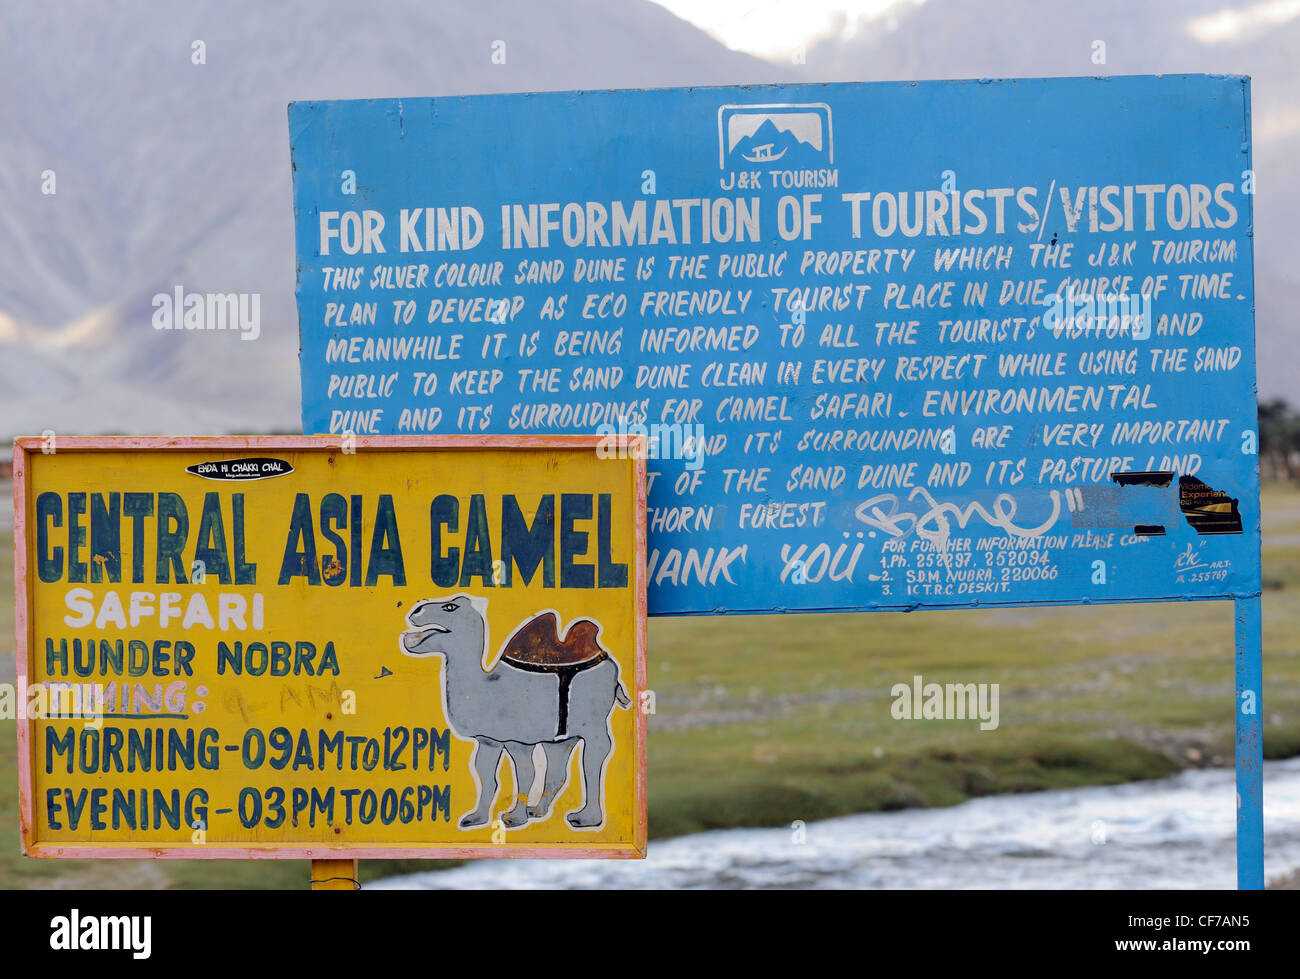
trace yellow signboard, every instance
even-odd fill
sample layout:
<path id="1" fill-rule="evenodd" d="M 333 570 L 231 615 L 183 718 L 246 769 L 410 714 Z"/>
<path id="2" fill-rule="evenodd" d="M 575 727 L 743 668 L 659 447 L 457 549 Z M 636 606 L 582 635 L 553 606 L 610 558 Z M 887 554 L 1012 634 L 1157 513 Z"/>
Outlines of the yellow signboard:
<path id="1" fill-rule="evenodd" d="M 100 439 L 20 439 L 15 454 L 22 836 L 26 854 L 44 857 L 329 857 L 643 856 L 645 847 L 645 687 L 644 454 L 593 436 L 527 437 Z"/>

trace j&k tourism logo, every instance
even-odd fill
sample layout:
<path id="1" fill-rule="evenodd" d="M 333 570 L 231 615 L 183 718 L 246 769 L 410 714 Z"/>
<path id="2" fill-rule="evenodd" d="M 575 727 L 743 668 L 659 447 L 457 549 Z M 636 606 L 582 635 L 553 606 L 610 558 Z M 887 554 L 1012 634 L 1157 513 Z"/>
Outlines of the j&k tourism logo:
<path id="1" fill-rule="evenodd" d="M 833 136 L 830 107 L 823 103 L 724 105 L 718 109 L 719 164 L 724 173 L 720 180 L 721 189 L 791 189 L 805 187 L 835 187 L 838 182 L 834 162 Z"/>

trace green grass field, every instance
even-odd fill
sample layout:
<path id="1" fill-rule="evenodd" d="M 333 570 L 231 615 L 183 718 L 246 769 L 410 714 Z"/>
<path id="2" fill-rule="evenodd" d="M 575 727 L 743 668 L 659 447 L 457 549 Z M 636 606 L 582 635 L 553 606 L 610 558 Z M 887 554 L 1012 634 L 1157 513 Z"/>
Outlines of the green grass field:
<path id="1" fill-rule="evenodd" d="M 1230 603 L 1172 603 L 1136 606 L 879 614 L 652 619 L 649 628 L 649 675 L 657 712 L 650 718 L 649 761 L 650 833 L 659 837 L 721 827 L 783 824 L 861 811 L 955 804 L 972 796 L 1108 783 L 1164 776 L 1191 765 L 1231 765 L 1233 729 L 1233 629 Z M 19 856 L 14 722 L 0 722 L 0 887 L 304 887 L 309 868 L 297 861 L 35 861 Z M 1269 486 L 1264 494 L 1264 708 L 1266 756 L 1300 754 L 1300 490 Z M 937 682 L 1000 683 L 1000 727 L 981 733 L 976 722 L 896 721 L 890 715 L 890 688 L 918 674 Z M 12 636 L 12 565 L 0 561 L 0 637 Z M 428 867 L 429 862 L 363 862 L 362 879 Z M 10 549 L 9 535 L 0 533 L 0 548 Z"/>

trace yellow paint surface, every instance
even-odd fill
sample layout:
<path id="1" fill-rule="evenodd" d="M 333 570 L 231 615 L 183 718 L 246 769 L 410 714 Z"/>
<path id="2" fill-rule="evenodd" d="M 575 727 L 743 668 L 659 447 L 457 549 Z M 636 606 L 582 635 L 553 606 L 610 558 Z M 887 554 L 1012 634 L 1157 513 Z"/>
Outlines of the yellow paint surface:
<path id="1" fill-rule="evenodd" d="M 636 475 L 630 459 L 597 459 L 594 449 L 364 449 L 357 452 L 219 448 L 190 451 L 76 451 L 28 455 L 26 548 L 29 595 L 29 679 L 114 685 L 102 722 L 41 718 L 30 721 L 35 849 L 84 846 L 191 847 L 196 858 L 220 846 L 286 849 L 355 846 L 368 852 L 413 847 L 644 849 L 638 732 Z M 503 755 L 490 825 L 462 830 L 457 821 L 474 807 L 477 786 L 469 764 L 473 742 L 450 732 L 442 698 L 443 658 L 407 656 L 399 644 L 407 613 L 417 602 L 463 593 L 486 600 L 488 664 L 512 630 L 546 608 L 559 612 L 562 631 L 574 618 L 594 619 L 633 706 L 613 708 L 609 722 L 615 745 L 605 773 L 605 822 L 598 828 L 574 830 L 564 818 L 584 803 L 578 751 L 569 758 L 570 778 L 548 817 L 517 828 L 503 828 L 498 817 L 534 786 L 516 786 L 511 762 Z M 627 587 L 561 587 L 561 534 L 555 533 L 555 587 L 545 587 L 541 568 L 527 586 L 515 567 L 505 588 L 503 569 L 443 588 L 431 580 L 430 502 L 442 493 L 459 499 L 458 529 L 443 528 L 442 551 L 465 547 L 471 495 L 483 494 L 493 562 L 500 561 L 502 495 L 513 494 L 530 523 L 544 495 L 554 494 L 557 525 L 564 493 L 592 495 L 592 517 L 574 521 L 573 530 L 586 533 L 586 553 L 571 556 L 575 564 L 597 565 L 597 497 L 607 493 L 612 508 L 607 557 L 628 568 Z M 222 583 L 209 566 L 203 583 L 157 582 L 159 493 L 176 493 L 182 498 L 190 526 L 180 555 L 191 578 L 206 496 L 217 494 L 225 551 L 235 561 L 235 496 L 243 495 L 244 562 L 257 566 L 253 585 Z M 156 514 L 135 521 L 124 512 L 120 520 L 120 582 L 107 580 L 116 555 L 92 534 L 92 494 L 110 504 L 113 493 L 150 495 Z M 278 584 L 298 493 L 308 497 L 320 584 L 300 575 Z M 391 495 L 406 584 L 386 574 L 365 584 L 380 495 Z M 349 528 L 330 527 L 348 545 L 346 557 L 322 532 L 320 505 L 329 493 L 362 498 L 361 584 L 351 582 L 355 558 Z M 210 480 L 185 472 L 190 465 L 253 457 L 286 459 L 294 472 L 254 481 Z M 101 669 L 100 640 L 146 643 L 150 671 L 138 676 Z M 164 741 L 163 770 L 154 770 L 157 754 L 128 772 L 129 739 L 147 734 Z M 244 661 L 244 673 L 218 670 L 219 643 L 267 646 Z M 332 642 L 339 674 L 298 671 L 297 643 L 311 643 L 318 672 L 326 645 Z M 154 654 L 157 642 L 193 644 L 192 675 Z M 244 599 L 245 628 L 218 619 L 223 594 Z M 97 656 L 91 676 L 76 674 L 76 639 L 95 642 Z M 411 731 L 443 736 L 447 753 L 423 747 L 413 768 Z M 193 762 L 170 758 L 169 739 L 194 734 Z M 343 743 L 341 764 L 332 744 L 321 769 L 320 741 L 338 736 L 365 740 Z M 38 497 L 56 493 L 59 519 L 38 512 Z M 68 674 L 56 656 L 52 675 L 47 640 L 57 649 L 68 640 Z M 70 530 L 83 492 L 87 511 L 74 519 L 86 532 L 80 545 Z M 155 813 L 179 799 L 180 827 Z M 49 533 L 43 549 L 49 583 L 39 577 L 41 523 Z M 262 596 L 262 629 L 252 623 L 253 596 Z M 133 627 L 129 620 L 134 592 L 144 613 Z M 100 622 L 70 626 L 89 607 Z M 271 643 L 290 644 L 278 664 Z M 386 747 L 400 767 L 385 768 Z M 349 821 L 344 793 L 354 790 Z M 164 602 L 173 621 L 159 624 Z M 139 558 L 144 580 L 131 580 Z M 195 598 L 214 620 L 209 628 Z"/>

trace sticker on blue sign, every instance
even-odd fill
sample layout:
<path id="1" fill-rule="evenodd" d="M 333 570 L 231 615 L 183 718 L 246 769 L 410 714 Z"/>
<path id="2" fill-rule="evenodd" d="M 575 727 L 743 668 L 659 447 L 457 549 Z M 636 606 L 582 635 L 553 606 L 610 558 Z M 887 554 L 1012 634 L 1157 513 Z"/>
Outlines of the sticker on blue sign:
<path id="1" fill-rule="evenodd" d="M 600 433 L 645 435 L 648 448 L 648 601 L 651 614 L 943 608 L 1243 597 L 1260 593 L 1249 79 L 1184 75 L 614 91 L 292 103 L 289 113 L 294 179 L 304 432 L 347 435 Z"/>

